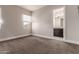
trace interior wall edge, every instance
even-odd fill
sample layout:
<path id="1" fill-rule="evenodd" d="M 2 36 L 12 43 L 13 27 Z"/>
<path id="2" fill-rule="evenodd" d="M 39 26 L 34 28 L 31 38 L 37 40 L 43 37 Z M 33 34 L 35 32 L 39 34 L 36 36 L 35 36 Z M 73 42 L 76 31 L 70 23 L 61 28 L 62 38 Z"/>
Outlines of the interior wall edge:
<path id="1" fill-rule="evenodd" d="M 20 35 L 11 37 L 0 39 L 0 42 L 9 40 L 13 40 L 14 39 L 23 37 L 33 35 L 31 34 L 27 34 L 25 35 Z"/>
<path id="2" fill-rule="evenodd" d="M 50 37 L 42 35 L 36 34 L 32 34 L 33 36 L 37 36 L 38 37 L 50 39 L 57 40 L 64 42 L 75 44 L 79 45 L 79 41 L 68 40 L 64 40 L 60 38 L 59 40 L 57 37 L 57 39 L 53 37 Z"/>

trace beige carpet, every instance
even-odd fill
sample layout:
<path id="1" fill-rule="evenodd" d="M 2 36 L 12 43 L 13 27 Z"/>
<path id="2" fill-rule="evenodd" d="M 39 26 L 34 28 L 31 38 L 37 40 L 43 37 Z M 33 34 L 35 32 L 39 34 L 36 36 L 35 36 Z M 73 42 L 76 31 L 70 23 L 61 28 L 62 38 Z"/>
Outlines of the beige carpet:
<path id="1" fill-rule="evenodd" d="M 79 53 L 79 46 L 74 44 L 67 43 L 55 40 L 42 38 L 33 36 L 27 36 L 29 37 L 25 37 L 16 39 L 3 42 L 0 42 L 0 53 L 7 53 L 11 54 L 9 53 L 14 54 L 60 54 L 65 53 L 63 54 L 72 53 Z"/>

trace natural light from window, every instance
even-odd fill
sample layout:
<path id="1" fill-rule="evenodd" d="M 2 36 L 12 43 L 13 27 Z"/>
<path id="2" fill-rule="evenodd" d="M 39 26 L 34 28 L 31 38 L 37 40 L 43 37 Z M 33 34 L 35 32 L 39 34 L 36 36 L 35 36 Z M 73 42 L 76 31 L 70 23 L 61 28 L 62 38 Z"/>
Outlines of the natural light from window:
<path id="1" fill-rule="evenodd" d="M 1 14 L 2 16 L 1 11 L 1 7 L 0 10 L 0 30 L 3 23 L 2 17 Z"/>
<path id="2" fill-rule="evenodd" d="M 32 24 L 31 23 L 31 16 L 23 14 L 22 16 L 23 20 L 23 26 L 26 27 L 26 25 Z"/>

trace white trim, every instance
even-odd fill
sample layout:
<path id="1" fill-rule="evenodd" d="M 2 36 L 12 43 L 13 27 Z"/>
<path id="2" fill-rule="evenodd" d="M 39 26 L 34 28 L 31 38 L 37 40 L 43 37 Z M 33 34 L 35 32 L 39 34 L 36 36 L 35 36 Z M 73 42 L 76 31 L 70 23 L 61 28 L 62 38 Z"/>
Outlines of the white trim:
<path id="1" fill-rule="evenodd" d="M 79 45 L 79 41 L 68 40 L 64 40 L 62 41 L 66 42 Z"/>
<path id="2" fill-rule="evenodd" d="M 32 34 L 25 34 L 27 35 L 22 35 L 10 37 L 6 38 L 0 39 L 0 43 L 1 41 L 12 40 L 13 39 L 22 37 L 26 36 L 30 36 Z"/>
<path id="3" fill-rule="evenodd" d="M 53 37 L 50 37 L 42 35 L 37 34 L 33 34 L 31 35 L 36 36 L 44 38 L 53 39 Z"/>
<path id="4" fill-rule="evenodd" d="M 51 39 L 62 40 L 63 40 L 63 38 L 55 37 L 50 37 L 42 35 L 36 34 L 32 34 L 32 35 L 45 38 Z"/>
<path id="5" fill-rule="evenodd" d="M 36 34 L 25 34 L 27 35 L 22 35 L 11 37 L 0 39 L 0 42 L 3 41 L 11 40 L 16 38 L 25 37 L 23 36 L 28 36 L 32 35 L 44 38 L 53 39 L 65 42 L 71 43 L 79 45 L 79 41 L 66 40 L 63 40 L 61 37 L 60 39 L 55 37 L 54 39 L 54 37 L 50 37 L 42 35 Z"/>
<path id="6" fill-rule="evenodd" d="M 63 27 L 64 27 L 63 30 L 63 37 L 64 35 L 63 40 L 65 40 L 66 36 L 66 6 L 64 6 L 64 19 L 63 24 L 64 22 Z"/>
<path id="7" fill-rule="evenodd" d="M 69 40 L 63 40 L 61 37 L 60 39 L 55 37 L 54 39 L 54 37 L 50 37 L 42 35 L 36 34 L 32 34 L 32 35 L 44 38 L 52 39 L 61 41 L 71 43 L 79 45 L 79 41 L 75 41 Z"/>

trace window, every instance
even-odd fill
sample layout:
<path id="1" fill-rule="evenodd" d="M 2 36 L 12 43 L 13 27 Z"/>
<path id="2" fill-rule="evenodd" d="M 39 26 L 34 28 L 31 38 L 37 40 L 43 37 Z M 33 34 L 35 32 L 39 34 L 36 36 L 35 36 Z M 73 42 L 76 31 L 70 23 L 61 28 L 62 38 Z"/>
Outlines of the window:
<path id="1" fill-rule="evenodd" d="M 25 15 L 23 15 L 23 24 L 26 25 L 31 23 L 31 16 Z"/>
<path id="2" fill-rule="evenodd" d="M 1 14 L 1 7 L 0 10 L 0 30 L 3 23 L 2 17 Z"/>
<path id="3" fill-rule="evenodd" d="M 27 25 L 31 24 L 31 16 L 23 14 L 22 16 L 23 20 L 23 26 L 25 27 Z"/>

